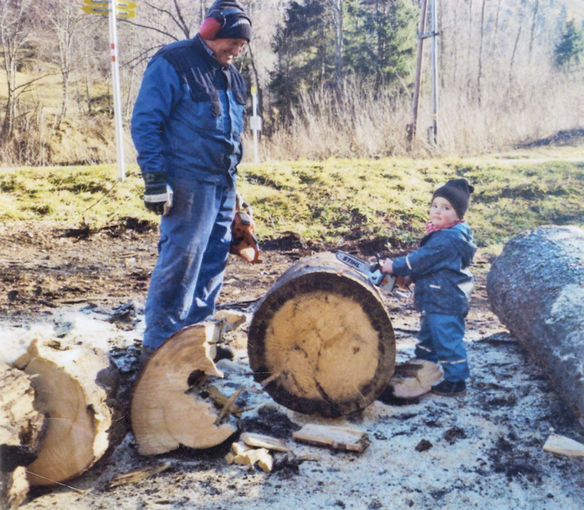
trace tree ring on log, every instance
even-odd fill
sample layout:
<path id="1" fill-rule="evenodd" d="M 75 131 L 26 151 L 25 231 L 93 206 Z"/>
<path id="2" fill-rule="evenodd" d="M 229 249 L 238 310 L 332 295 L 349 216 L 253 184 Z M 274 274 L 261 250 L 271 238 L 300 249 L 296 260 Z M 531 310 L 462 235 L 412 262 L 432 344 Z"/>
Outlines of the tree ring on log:
<path id="1" fill-rule="evenodd" d="M 248 340 L 248 353 L 255 380 L 262 384 L 275 401 L 291 409 L 307 414 L 318 413 L 323 416 L 342 416 L 361 410 L 373 402 L 384 390 L 392 376 L 395 366 L 395 338 L 391 322 L 378 290 L 364 276 L 338 261 L 332 253 L 321 253 L 304 259 L 284 273 L 260 303 L 251 321 Z"/>

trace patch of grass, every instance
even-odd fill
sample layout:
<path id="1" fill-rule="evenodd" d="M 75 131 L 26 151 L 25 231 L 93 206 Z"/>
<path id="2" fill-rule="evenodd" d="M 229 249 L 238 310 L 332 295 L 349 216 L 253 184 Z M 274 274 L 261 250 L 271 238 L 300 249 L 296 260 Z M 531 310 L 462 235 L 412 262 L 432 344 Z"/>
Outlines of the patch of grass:
<path id="1" fill-rule="evenodd" d="M 477 244 L 482 247 L 498 247 L 520 231 L 546 224 L 584 225 L 584 163 L 578 159 L 528 158 L 492 157 L 465 159 L 450 158 L 417 160 L 404 158 L 368 160 L 287 161 L 240 165 L 239 189 L 253 208 L 260 240 L 280 237 L 290 231 L 305 239 L 333 245 L 348 240 L 377 241 L 389 249 L 400 250 L 418 242 L 422 235 L 433 189 L 450 178 L 465 177 L 475 185 L 467 218 L 472 227 Z M 83 223 L 98 228 L 108 225 L 122 225 L 130 218 L 137 223 L 156 224 L 159 218 L 144 209 L 142 201 L 143 183 L 136 166 L 129 166 L 125 182 L 118 182 L 115 165 L 86 166 L 0 170 L 0 198 L 3 204 L 0 221 L 49 220 L 74 225 Z"/>

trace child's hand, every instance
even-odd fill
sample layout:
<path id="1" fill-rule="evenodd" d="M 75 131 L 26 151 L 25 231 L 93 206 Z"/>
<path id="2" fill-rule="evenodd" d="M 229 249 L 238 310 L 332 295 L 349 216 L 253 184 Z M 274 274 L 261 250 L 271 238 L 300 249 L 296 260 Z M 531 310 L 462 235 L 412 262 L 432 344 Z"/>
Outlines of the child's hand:
<path id="1" fill-rule="evenodd" d="M 393 260 L 388 258 L 383 261 L 380 261 L 380 263 L 381 269 L 383 273 L 392 274 L 393 274 Z"/>

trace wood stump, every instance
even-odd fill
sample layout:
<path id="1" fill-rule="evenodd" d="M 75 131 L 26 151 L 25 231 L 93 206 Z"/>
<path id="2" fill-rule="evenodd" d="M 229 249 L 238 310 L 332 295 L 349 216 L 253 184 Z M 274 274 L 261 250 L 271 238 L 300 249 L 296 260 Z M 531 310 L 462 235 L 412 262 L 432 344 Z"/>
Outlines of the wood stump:
<path id="1" fill-rule="evenodd" d="M 557 391 L 573 410 L 584 427 L 584 231 L 575 227 L 546 226 L 522 233 L 507 243 L 502 253 L 493 263 L 487 278 L 487 291 L 491 308 L 514 336 L 519 340 L 541 366 Z"/>
<path id="2" fill-rule="evenodd" d="M 134 387 L 131 405 L 131 422 L 133 431 L 138 444 L 138 452 L 144 455 L 154 455 L 171 451 L 182 445 L 197 449 L 203 449 L 218 445 L 228 438 L 236 431 L 236 427 L 230 423 L 221 423 L 220 415 L 211 399 L 202 397 L 200 390 L 205 383 L 208 376 L 224 377 L 214 363 L 210 354 L 211 347 L 217 340 L 221 326 L 218 322 L 205 322 L 186 327 L 168 338 L 154 353 L 145 365 Z"/>
<path id="3" fill-rule="evenodd" d="M 337 260 L 333 253 L 321 253 L 303 259 L 284 273 L 267 293 L 258 306 L 251 321 L 248 338 L 248 351 L 250 363 L 255 378 L 277 402 L 293 410 L 307 414 L 318 413 L 323 416 L 342 416 L 361 410 L 373 402 L 383 391 L 392 377 L 395 365 L 395 338 L 391 322 L 378 289 L 369 282 L 366 276 Z"/>
<path id="4" fill-rule="evenodd" d="M 107 354 L 100 350 L 74 345 L 61 344 L 55 341 L 43 343 L 34 340 L 27 351 L 14 362 L 14 366 L 31 376 L 35 394 L 35 408 L 46 416 L 47 428 L 42 440 L 36 459 L 26 467 L 30 486 L 48 486 L 69 480 L 81 474 L 92 466 L 123 437 L 122 425 L 112 404 L 118 390 L 118 371 L 110 364 Z"/>

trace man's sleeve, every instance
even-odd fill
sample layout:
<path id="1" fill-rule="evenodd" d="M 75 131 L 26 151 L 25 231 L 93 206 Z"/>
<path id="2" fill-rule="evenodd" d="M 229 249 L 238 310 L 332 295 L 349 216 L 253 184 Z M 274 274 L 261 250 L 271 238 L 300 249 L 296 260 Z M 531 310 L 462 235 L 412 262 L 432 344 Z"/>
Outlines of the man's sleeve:
<path id="1" fill-rule="evenodd" d="M 139 92 L 134 107 L 131 122 L 131 130 L 132 138 L 138 154 L 137 161 L 143 173 L 160 172 L 165 173 L 167 169 L 162 154 L 162 135 L 164 126 L 171 114 L 172 110 L 181 97 L 182 93 L 180 78 L 170 63 L 165 58 L 159 57 L 151 60 L 145 71 Z"/>

